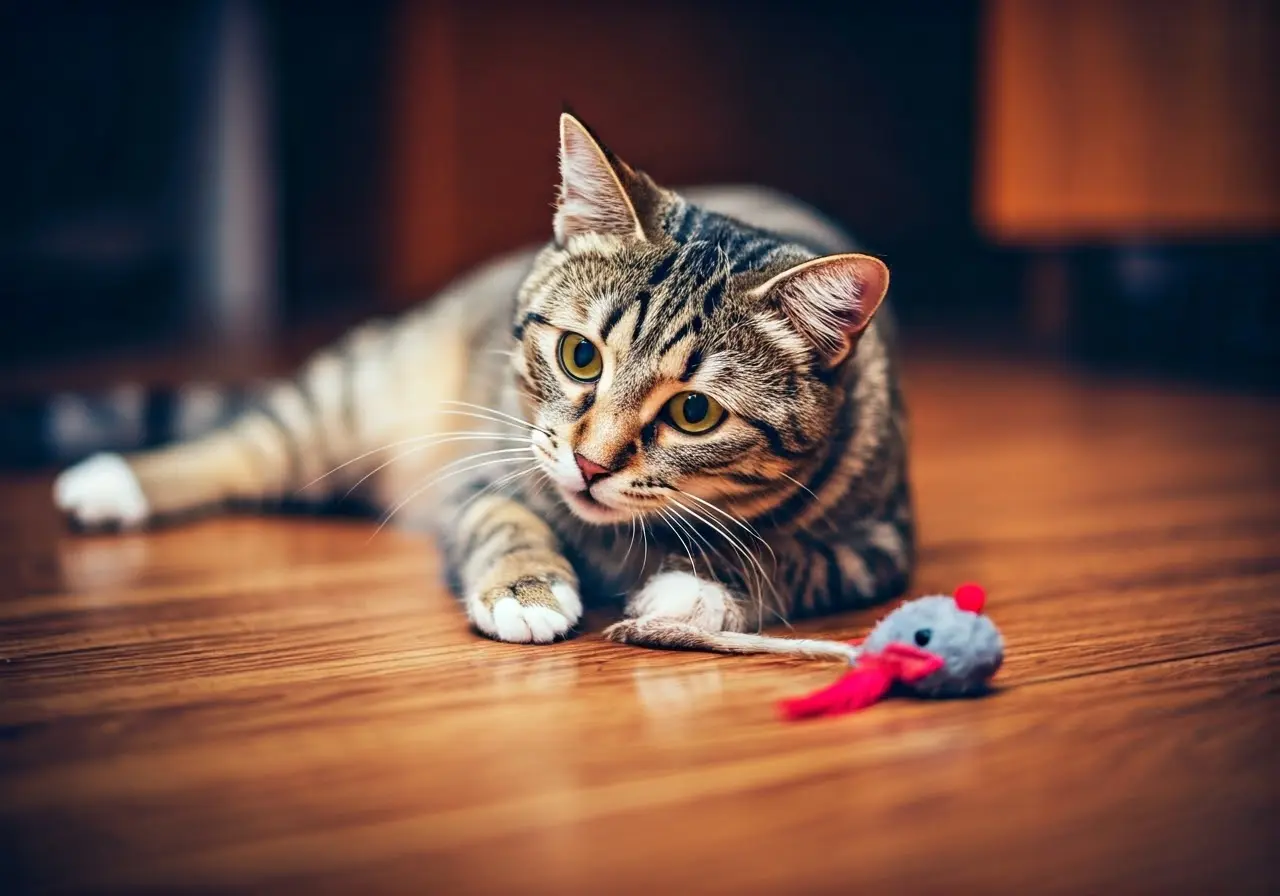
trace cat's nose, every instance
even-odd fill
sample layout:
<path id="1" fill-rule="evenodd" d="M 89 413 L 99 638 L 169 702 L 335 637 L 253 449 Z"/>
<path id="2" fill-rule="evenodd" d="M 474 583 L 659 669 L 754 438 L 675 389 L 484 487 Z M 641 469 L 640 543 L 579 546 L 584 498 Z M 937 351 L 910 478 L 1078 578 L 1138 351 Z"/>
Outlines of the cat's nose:
<path id="1" fill-rule="evenodd" d="M 589 486 L 592 482 L 609 474 L 611 471 L 607 468 L 586 458 L 582 454 L 575 453 L 574 457 L 585 483 Z"/>

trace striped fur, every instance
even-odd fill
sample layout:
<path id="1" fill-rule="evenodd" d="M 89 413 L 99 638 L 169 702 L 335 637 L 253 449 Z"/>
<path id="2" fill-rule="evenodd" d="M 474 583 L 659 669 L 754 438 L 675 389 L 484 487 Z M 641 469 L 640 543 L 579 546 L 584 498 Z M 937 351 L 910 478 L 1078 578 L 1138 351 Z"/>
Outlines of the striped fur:
<path id="1" fill-rule="evenodd" d="M 248 501 L 302 496 L 325 501 L 353 490 L 398 522 L 438 532 L 453 585 L 478 629 L 502 640 L 544 642 L 563 636 L 579 622 L 583 601 L 627 594 L 625 618 L 606 631 L 614 640 L 660 647 L 843 654 L 819 643 L 786 646 L 741 634 L 769 623 L 890 598 L 904 591 L 914 558 L 914 534 L 906 462 L 906 426 L 888 319 L 876 312 L 888 281 L 882 263 L 853 252 L 849 239 L 796 201 L 755 189 L 720 189 L 676 194 L 616 158 L 568 115 L 561 128 L 562 183 L 553 244 L 493 262 L 399 322 L 368 325 L 310 361 L 294 380 L 271 384 L 252 408 L 209 434 L 127 457 L 127 465 L 72 468 L 58 483 L 57 501 L 82 523 L 135 522 L 111 511 L 112 478 L 132 472 L 149 520 Z M 665 414 L 667 401 L 684 390 L 709 394 L 728 412 L 720 426 L 700 436 L 682 433 Z M 557 360 L 563 334 L 582 334 L 601 352 L 602 371 L 597 382 L 575 380 Z M 586 489 L 574 454 L 610 471 Z"/>

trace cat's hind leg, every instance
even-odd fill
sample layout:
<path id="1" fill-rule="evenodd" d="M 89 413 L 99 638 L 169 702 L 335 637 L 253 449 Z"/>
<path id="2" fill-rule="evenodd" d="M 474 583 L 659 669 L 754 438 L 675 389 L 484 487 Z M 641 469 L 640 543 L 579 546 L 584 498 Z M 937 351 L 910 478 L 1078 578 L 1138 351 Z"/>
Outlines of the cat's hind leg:
<path id="1" fill-rule="evenodd" d="M 113 527 L 135 528 L 155 520 L 215 509 L 233 501 L 266 502 L 295 498 L 323 500 L 346 483 L 347 476 L 332 476 L 310 483 L 359 450 L 362 443 L 354 411 L 356 379 L 366 370 L 378 371 L 369 361 L 376 352 L 376 331 L 358 331 L 337 347 L 320 352 L 305 365 L 296 378 L 269 383 L 252 404 L 228 424 L 196 438 L 137 453 L 95 455 L 63 472 L 54 483 L 54 502 L 74 523 L 87 528 Z"/>

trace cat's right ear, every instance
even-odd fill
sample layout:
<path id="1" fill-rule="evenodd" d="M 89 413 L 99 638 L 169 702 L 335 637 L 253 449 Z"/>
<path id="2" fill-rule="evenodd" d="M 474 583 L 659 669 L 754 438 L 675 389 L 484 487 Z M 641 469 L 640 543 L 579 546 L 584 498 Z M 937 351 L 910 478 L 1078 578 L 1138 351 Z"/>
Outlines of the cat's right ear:
<path id="1" fill-rule="evenodd" d="M 848 357 L 883 301 L 889 285 L 889 270 L 880 259 L 860 254 L 841 254 L 813 259 L 797 265 L 775 276 L 754 290 L 759 297 L 768 299 L 784 312 L 798 331 L 817 349 L 827 366 L 834 367 Z"/>
<path id="2" fill-rule="evenodd" d="M 603 146 L 577 118 L 566 112 L 561 115 L 559 156 L 561 180 L 554 225 L 557 245 L 564 246 L 570 237 L 583 234 L 605 235 L 641 240 L 646 238 L 636 202 L 628 188 L 637 185 L 637 175 Z"/>

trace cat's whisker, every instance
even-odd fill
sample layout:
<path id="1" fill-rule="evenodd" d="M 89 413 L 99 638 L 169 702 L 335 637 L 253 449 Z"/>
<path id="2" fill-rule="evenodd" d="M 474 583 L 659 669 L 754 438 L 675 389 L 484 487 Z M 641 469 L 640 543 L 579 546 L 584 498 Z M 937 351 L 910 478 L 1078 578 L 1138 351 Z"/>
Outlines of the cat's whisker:
<path id="1" fill-rule="evenodd" d="M 694 562 L 692 552 L 680 531 L 675 524 L 673 516 L 668 513 L 666 509 L 658 508 L 657 512 L 664 517 L 671 529 L 684 548 L 687 554 L 693 574 L 696 575 L 697 571 L 696 563 Z"/>
<path id="2" fill-rule="evenodd" d="M 435 474 L 440 474 L 459 466 L 487 457 L 495 457 L 500 455 L 521 454 L 532 455 L 532 449 L 529 445 L 525 447 L 496 449 L 460 458 L 442 466 L 435 470 Z"/>
<path id="3" fill-rule="evenodd" d="M 427 482 L 416 488 L 405 498 L 399 502 L 384 515 L 375 531 L 370 537 L 370 541 L 379 533 L 396 514 L 414 499 L 426 491 L 444 481 L 458 475 L 491 466 L 507 463 L 519 462 L 520 458 L 516 457 L 490 458 L 480 463 L 455 469 L 443 475 L 439 475 L 443 470 L 429 478 Z M 476 459 L 472 457 L 463 459 L 469 461 Z"/>
<path id="4" fill-rule="evenodd" d="M 648 566 L 649 540 L 648 530 L 644 516 L 640 515 L 638 518 L 642 537 L 643 554 L 640 575 L 643 575 Z"/>
<path id="5" fill-rule="evenodd" d="M 720 508 L 711 502 L 689 492 L 677 488 L 674 490 L 720 514 L 747 532 L 759 541 L 770 554 L 776 567 L 777 558 L 770 544 L 761 535 L 758 531 L 744 520 Z"/>
<path id="6" fill-rule="evenodd" d="M 696 538 L 693 527 L 677 513 L 673 509 L 671 517 L 671 522 L 677 531 L 682 531 L 689 536 L 689 547 L 697 550 L 707 566 L 705 577 L 709 580 L 717 580 L 713 567 L 707 555 Z M 697 575 L 697 569 L 695 564 L 692 571 Z M 693 562 L 692 556 L 690 557 L 691 565 Z"/>
<path id="7" fill-rule="evenodd" d="M 807 486 L 786 473 L 781 473 L 782 477 L 797 485 L 811 497 L 814 504 L 818 505 L 821 517 L 834 532 L 836 529 L 836 525 L 830 518 L 826 509 L 822 508 L 821 503 L 821 499 Z"/>
<path id="8" fill-rule="evenodd" d="M 625 566 L 628 560 L 634 546 L 636 527 L 636 515 L 632 514 L 630 518 L 630 537 L 627 550 L 622 561 L 622 565 Z"/>
<path id="9" fill-rule="evenodd" d="M 672 503 L 683 509 L 695 518 L 717 531 L 737 550 L 754 564 L 762 577 L 768 577 L 763 567 L 755 557 L 737 537 L 712 519 L 685 505 L 673 496 L 669 496 Z"/>
<path id="10" fill-rule="evenodd" d="M 770 580 L 763 575 L 763 570 L 758 574 L 745 563 L 739 560 L 735 564 L 742 576 L 742 581 L 747 590 L 747 597 L 756 596 L 758 619 L 758 627 L 764 627 L 764 612 L 766 608 L 763 597 L 763 589 L 759 583 L 760 578 L 769 585 L 775 599 L 781 600 L 780 596 Z M 795 630 L 785 615 L 770 605 L 768 611 L 790 630 Z M 714 554 L 727 564 L 732 562 L 708 541 L 704 535 L 699 537 Z M 735 547 L 735 552 L 748 560 L 755 560 L 752 556 Z M 757 580 L 755 595 L 751 593 L 753 579 Z M 699 548 L 705 559 L 707 553 Z"/>
<path id="11" fill-rule="evenodd" d="M 455 513 L 456 518 L 461 518 L 463 511 L 474 502 L 484 496 L 495 492 L 507 483 L 529 474 L 542 467 L 536 463 L 530 466 L 506 475 L 488 484 L 478 492 L 470 497 L 460 505 Z"/>
<path id="12" fill-rule="evenodd" d="M 684 519 L 673 507 L 672 512 L 680 519 L 686 532 L 690 535 L 691 539 L 706 563 L 710 579 L 718 581 L 718 577 L 715 574 L 715 568 L 706 552 L 701 545 L 705 544 L 708 549 L 727 564 L 727 558 L 701 533 L 686 519 Z"/>
<path id="13" fill-rule="evenodd" d="M 706 551 L 702 546 L 704 544 L 718 557 L 723 561 L 725 559 L 722 553 L 714 547 L 706 537 L 697 531 L 696 527 L 685 521 L 685 525 L 696 547 L 706 564 L 709 578 L 714 581 L 719 581 L 715 566 L 711 561 Z"/>
<path id="14" fill-rule="evenodd" d="M 481 436 L 469 435 L 464 437 L 456 438 L 450 437 L 437 439 L 424 444 L 413 447 L 394 456 L 368 472 L 347 490 L 344 497 L 348 497 L 367 480 L 395 462 L 423 450 L 456 441 L 480 440 Z M 528 444 L 527 437 L 505 436 L 495 436 L 483 434 L 493 441 L 511 441 Z M 479 455 L 472 455 L 466 459 L 472 459 Z"/>
<path id="15" fill-rule="evenodd" d="M 782 601 L 775 586 L 759 561 L 746 547 L 742 542 L 713 520 L 703 515 L 683 504 L 673 496 L 669 496 L 672 503 L 682 508 L 698 520 L 711 527 L 724 537 L 729 543 L 741 556 L 752 564 L 758 573 L 761 585 L 768 585 L 773 596 L 781 605 Z M 761 625 L 763 624 L 764 608 L 763 586 L 757 595 L 758 611 Z M 748 572 L 744 566 L 743 570 L 744 576 Z M 786 623 L 785 617 L 779 616 L 782 621 Z"/>
<path id="16" fill-rule="evenodd" d="M 529 424 L 520 424 L 498 417 L 490 416 L 470 411 L 451 408 L 437 408 L 434 413 L 444 415 L 452 415 L 468 417 L 483 421 L 492 424 L 500 426 L 523 426 L 528 430 L 535 430 L 536 428 Z"/>
<path id="17" fill-rule="evenodd" d="M 819 500 L 819 499 L 816 493 L 813 492 L 808 486 L 783 471 L 780 475 L 784 478 L 796 485 L 811 496 L 815 502 Z"/>
<path id="18" fill-rule="evenodd" d="M 550 433 L 530 422 L 523 419 L 499 410 L 474 403 L 451 399 L 445 399 L 440 403 L 460 407 L 469 408 L 474 411 L 481 411 L 491 414 L 515 424 L 550 435 Z"/>
<path id="19" fill-rule="evenodd" d="M 419 443 L 450 436 L 463 436 L 498 440 L 527 441 L 527 437 L 520 437 L 492 433 L 484 431 L 445 431 L 447 432 L 432 433 L 396 440 L 366 451 L 336 466 L 297 489 L 294 494 L 299 494 L 330 476 L 351 465 L 380 452 L 408 444 Z"/>

